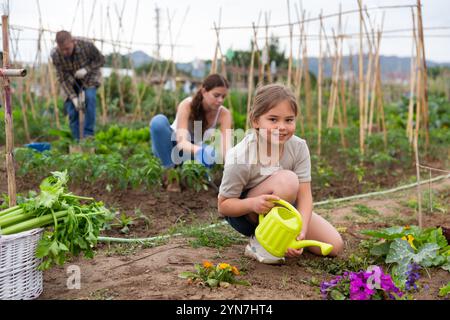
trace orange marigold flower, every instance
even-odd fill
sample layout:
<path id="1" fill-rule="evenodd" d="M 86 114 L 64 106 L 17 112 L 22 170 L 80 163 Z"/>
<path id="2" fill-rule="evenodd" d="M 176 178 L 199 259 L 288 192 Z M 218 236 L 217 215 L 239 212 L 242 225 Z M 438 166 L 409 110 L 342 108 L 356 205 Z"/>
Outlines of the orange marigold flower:
<path id="1" fill-rule="evenodd" d="M 228 268 L 231 266 L 227 263 L 220 263 L 219 266 L 219 268 L 223 270 Z"/>
<path id="2" fill-rule="evenodd" d="M 239 270 L 236 268 L 238 267 L 232 266 L 231 270 L 233 274 L 238 275 L 240 274 Z"/>
<path id="3" fill-rule="evenodd" d="M 204 261 L 203 263 L 203 267 L 208 269 L 214 266 L 213 265 L 212 263 L 208 261 Z"/>

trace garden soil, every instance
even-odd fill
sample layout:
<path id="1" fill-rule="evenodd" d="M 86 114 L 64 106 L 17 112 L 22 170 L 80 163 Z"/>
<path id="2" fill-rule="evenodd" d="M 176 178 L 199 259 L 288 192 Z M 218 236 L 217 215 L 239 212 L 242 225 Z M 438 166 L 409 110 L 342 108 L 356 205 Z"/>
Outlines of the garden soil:
<path id="1" fill-rule="evenodd" d="M 321 298 L 317 284 L 333 277 L 325 271 L 336 259 L 318 257 L 306 252 L 299 258 L 287 260 L 285 264 L 276 266 L 260 264 L 243 256 L 246 240 L 224 248 L 206 247 L 193 248 L 190 237 L 176 236 L 155 247 L 132 245 L 99 243 L 94 259 L 74 258 L 61 267 L 56 267 L 44 272 L 44 290 L 39 299 L 236 299 L 257 299 L 308 300 Z M 168 232 L 176 226 L 186 226 L 192 223 L 223 222 L 217 212 L 217 195 L 214 190 L 196 193 L 188 190 L 178 193 L 168 193 L 164 191 L 146 191 L 132 190 L 107 192 L 103 187 L 87 186 L 70 186 L 72 193 L 93 197 L 103 201 L 115 210 L 136 218 L 126 234 L 120 232 L 118 228 L 113 228 L 101 235 L 126 238 L 149 237 Z M 416 213 L 410 204 L 416 200 L 416 187 L 407 190 L 386 195 L 317 207 L 315 211 L 333 223 L 341 233 L 345 242 L 345 250 L 339 261 L 344 261 L 357 251 L 360 241 L 365 238 L 358 231 L 365 229 L 380 228 L 396 225 L 416 224 Z M 194 265 L 208 260 L 214 263 L 226 262 L 236 266 L 241 270 L 241 278 L 251 282 L 250 286 L 234 285 L 212 289 L 179 277 L 182 271 L 194 271 Z M 424 214 L 424 226 L 449 226 L 450 178 L 432 184 L 432 188 L 445 208 Z M 449 273 L 441 269 L 431 269 L 423 273 L 419 283 L 423 289 L 415 294 L 414 299 L 438 300 L 438 289 L 450 280 Z M 25 178 L 17 178 L 18 192 L 25 192 L 39 185 Z M 80 270 L 81 281 L 79 289 L 68 289 L 74 266 Z M 374 209 L 377 213 L 354 210 L 359 204 Z M 7 193 L 6 179 L 1 178 L 0 193 Z M 138 218 L 136 212 L 142 213 L 148 219 Z"/>

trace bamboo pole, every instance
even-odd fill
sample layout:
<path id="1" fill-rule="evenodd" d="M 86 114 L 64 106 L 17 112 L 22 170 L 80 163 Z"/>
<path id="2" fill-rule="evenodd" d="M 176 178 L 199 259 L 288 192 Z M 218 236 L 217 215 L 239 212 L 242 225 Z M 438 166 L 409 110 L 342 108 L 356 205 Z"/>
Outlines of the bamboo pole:
<path id="1" fill-rule="evenodd" d="M 107 119 L 108 107 L 107 109 L 108 104 L 106 100 L 106 91 L 105 93 L 106 87 L 104 80 L 99 89 L 100 98 L 102 113 L 101 117 L 101 121 L 102 125 L 106 125 L 107 121 Z M 103 5 L 100 5 L 100 37 L 103 38 L 104 35 L 103 30 Z M 101 52 L 104 52 L 104 42 L 105 41 L 101 40 L 100 44 L 101 46 Z"/>
<path id="2" fill-rule="evenodd" d="M 318 106 L 317 116 L 318 126 L 318 140 L 317 155 L 320 156 L 321 154 L 321 142 L 322 120 L 322 84 L 323 70 L 322 47 L 322 29 L 323 27 L 322 10 L 320 14 L 319 41 L 319 54 L 318 69 L 317 92 L 318 96 L 317 100 Z"/>
<path id="3" fill-rule="evenodd" d="M 339 44 L 338 37 L 334 33 L 333 29 L 333 36 L 335 47 L 335 56 L 333 65 L 333 69 L 332 80 L 330 90 L 330 95 L 328 115 L 327 122 L 327 127 L 329 128 L 333 127 L 334 121 L 334 117 L 337 99 L 338 91 L 339 72 L 340 68 L 341 60 L 341 56 L 339 53 Z"/>
<path id="4" fill-rule="evenodd" d="M 303 68 L 304 66 L 302 61 L 301 63 L 301 57 L 303 49 L 303 42 L 304 24 L 299 24 L 299 29 L 300 33 L 298 53 L 297 61 L 298 61 L 297 65 L 296 86 L 295 91 L 295 95 L 297 99 L 299 107 L 298 110 L 298 124 L 300 128 L 302 137 L 304 134 L 304 119 L 302 110 L 301 95 L 301 91 L 303 72 Z M 300 15 L 297 6 L 295 6 L 296 14 L 298 20 L 300 20 Z M 306 11 L 302 11 L 302 16 L 304 19 L 305 12 Z"/>
<path id="5" fill-rule="evenodd" d="M 34 100 L 31 93 L 32 82 L 34 79 L 35 74 L 35 70 L 34 67 L 32 67 L 29 73 L 29 78 L 28 76 L 25 80 L 25 87 L 26 99 L 30 105 L 31 113 L 34 121 L 37 117 L 36 112 Z"/>
<path id="6" fill-rule="evenodd" d="M 417 184 L 418 182 L 417 190 L 418 212 L 418 223 L 420 229 L 423 225 L 422 212 L 422 203 L 420 183 L 420 169 L 419 154 L 418 145 L 420 125 L 422 97 L 423 91 L 422 86 L 424 85 L 423 82 L 424 79 L 422 74 L 424 70 L 422 68 L 421 57 L 420 36 L 417 44 L 420 44 L 416 48 L 416 60 L 418 72 L 417 73 L 417 88 L 416 119 L 416 123 L 414 139 L 413 147 L 414 151 L 416 170 Z"/>
<path id="7" fill-rule="evenodd" d="M 24 84 L 22 79 L 19 84 L 18 87 L 19 103 L 21 108 L 23 121 L 24 129 L 27 142 L 31 142 L 31 141 L 28 124 L 28 120 L 26 106 L 23 100 L 23 92 Z"/>
<path id="8" fill-rule="evenodd" d="M 349 46 L 349 58 L 348 71 L 350 74 L 349 83 L 348 85 L 350 93 L 348 97 L 349 101 L 349 105 L 353 105 L 357 101 L 353 98 L 357 96 L 357 94 L 356 77 L 354 69 L 353 58 L 353 50 L 352 46 Z M 347 116 L 348 115 L 344 114 L 344 122 L 347 127 L 348 120 L 347 122 Z"/>
<path id="9" fill-rule="evenodd" d="M 362 4 L 362 0 L 358 0 L 359 9 L 360 13 L 360 34 L 359 45 L 360 43 L 359 50 L 359 116 L 360 126 L 359 131 L 360 135 L 359 139 L 360 145 L 360 151 L 363 156 L 364 154 L 364 146 L 365 142 L 364 131 L 364 89 L 363 66 L 363 23 Z"/>
<path id="10" fill-rule="evenodd" d="M 380 61 L 379 57 L 381 42 L 382 35 L 382 31 L 378 31 L 377 36 L 376 48 L 375 59 L 374 76 L 372 84 L 371 95 L 371 99 L 369 115 L 369 130 L 368 135 L 370 136 L 372 132 L 372 126 L 375 103 L 375 100 L 379 98 L 380 97 L 376 97 L 376 86 L 378 79 L 378 73 L 380 73 Z"/>
<path id="11" fill-rule="evenodd" d="M 346 87 L 346 81 L 344 75 L 344 66 L 345 65 L 341 64 L 341 72 L 340 77 L 341 79 L 339 88 L 340 90 L 340 95 L 342 108 L 343 118 L 343 125 L 345 128 L 348 127 L 347 120 L 347 106 Z M 343 44 L 341 44 L 341 49 L 343 48 Z M 341 51 L 341 55 L 342 57 L 342 53 Z"/>
<path id="12" fill-rule="evenodd" d="M 246 130 L 248 129 L 250 125 L 249 121 L 250 109 L 252 104 L 253 86 L 253 74 L 254 70 L 255 48 L 255 43 L 257 39 L 257 28 L 256 28 L 254 23 L 252 23 L 254 28 L 253 29 L 254 36 L 252 41 L 251 42 L 251 57 L 249 73 L 248 78 L 248 86 L 247 105 L 247 109 L 246 126 Z"/>
<path id="13" fill-rule="evenodd" d="M 381 77 L 381 70 L 377 75 L 377 83 L 376 87 L 377 93 L 377 104 L 378 110 L 377 114 L 379 114 L 380 115 L 382 131 L 383 133 L 383 137 L 385 149 L 387 148 L 388 141 L 387 140 L 387 128 L 385 123 L 384 106 L 384 100 L 382 88 Z"/>
<path id="14" fill-rule="evenodd" d="M 339 127 L 340 131 L 341 142 L 343 149 L 347 148 L 347 144 L 345 136 L 343 119 L 341 109 L 345 103 L 345 102 L 340 105 L 338 101 L 339 83 L 336 83 L 335 94 L 335 98 L 337 105 L 337 110 Z M 340 83 L 344 83 L 343 72 L 343 64 L 341 63 L 343 55 L 343 42 L 344 38 L 340 36 L 340 47 L 339 60 L 338 69 L 337 71 L 339 76 L 338 79 L 339 79 Z M 345 96 L 345 91 L 344 94 Z"/>
<path id="15" fill-rule="evenodd" d="M 306 37 L 304 38 L 303 53 L 303 69 L 305 80 L 305 87 L 306 109 L 306 115 L 307 125 L 309 129 L 312 129 L 313 125 L 312 120 L 312 103 L 311 84 L 309 70 L 309 63 L 307 47 Z"/>
<path id="16" fill-rule="evenodd" d="M 269 15 L 266 11 L 265 16 L 265 47 L 267 55 L 267 65 L 266 69 L 267 75 L 267 82 L 270 83 L 272 82 L 271 72 L 270 63 L 271 65 L 270 58 L 269 34 L 269 28 L 270 16 L 270 12 Z"/>
<path id="17" fill-rule="evenodd" d="M 61 130 L 61 127 L 59 119 L 58 98 L 57 90 L 53 72 L 51 66 L 52 65 L 50 59 L 48 61 L 48 69 L 50 86 L 53 100 L 54 110 L 55 120 L 57 129 Z"/>
<path id="18" fill-rule="evenodd" d="M 289 55 L 288 66 L 287 85 L 290 89 L 291 88 L 292 70 L 293 49 L 293 25 L 291 24 L 290 9 L 290 5 L 289 0 L 287 0 L 288 19 L 289 25 Z"/>
<path id="19" fill-rule="evenodd" d="M 416 66 L 417 62 L 416 62 L 414 57 L 417 44 L 415 39 L 417 39 L 415 29 L 415 14 L 413 8 L 412 11 L 413 32 L 412 49 L 410 69 L 410 93 L 408 109 L 408 113 L 407 126 L 406 131 L 409 142 L 412 147 L 414 134 L 413 127 L 414 105 L 414 96 L 415 96 L 414 92 L 416 83 L 415 84 L 416 76 Z"/>
<path id="20" fill-rule="evenodd" d="M 18 72 L 16 76 L 25 76 L 27 72 L 23 69 L 19 71 L 15 70 L 7 70 L 9 67 L 9 35 L 8 37 L 9 26 L 8 15 L 2 15 L 2 31 L 3 53 L 3 67 L 0 71 L 0 74 L 3 78 L 5 117 L 5 136 L 6 148 L 5 152 L 8 190 L 9 206 L 11 207 L 16 205 L 16 186 L 14 162 L 13 154 L 14 142 L 13 124 L 10 81 L 8 75 L 12 73 L 13 76 L 17 72 Z"/>
<path id="21" fill-rule="evenodd" d="M 429 136 L 428 105 L 428 100 L 427 77 L 427 70 L 425 50 L 424 37 L 423 28 L 422 13 L 422 9 L 421 0 L 417 0 L 418 33 L 419 37 L 419 44 L 422 56 L 421 64 L 423 81 L 422 86 L 423 94 L 421 95 L 422 101 L 424 126 L 425 130 L 425 150 L 428 150 L 429 146 Z"/>
<path id="22" fill-rule="evenodd" d="M 219 33 L 221 22 L 222 10 L 220 7 L 219 12 L 219 16 L 218 25 L 217 27 L 214 21 L 214 29 L 216 33 L 216 45 L 213 59 L 211 68 L 210 73 L 211 74 L 217 73 L 217 59 L 219 52 L 219 48 L 220 42 L 219 37 Z"/>
<path id="23" fill-rule="evenodd" d="M 117 61 L 118 59 L 119 53 L 117 49 L 115 44 L 112 45 L 113 49 L 113 55 L 112 59 L 113 71 L 117 76 L 117 82 L 119 98 L 119 105 L 120 113 L 124 116 L 126 112 L 124 103 L 122 85 L 121 77 L 118 71 L 117 71 L 121 62 L 122 61 Z M 107 11 L 107 15 L 110 33 L 111 39 L 113 39 L 111 17 L 109 13 L 109 7 L 108 5 Z M 118 30 L 117 41 L 119 40 L 122 27 L 121 26 L 121 17 L 119 13 L 116 14 L 118 14 L 119 22 L 119 26 Z M 111 93 L 112 85 L 112 81 L 110 79 L 110 95 Z M 122 9 L 122 13 L 123 15 L 123 11 Z"/>

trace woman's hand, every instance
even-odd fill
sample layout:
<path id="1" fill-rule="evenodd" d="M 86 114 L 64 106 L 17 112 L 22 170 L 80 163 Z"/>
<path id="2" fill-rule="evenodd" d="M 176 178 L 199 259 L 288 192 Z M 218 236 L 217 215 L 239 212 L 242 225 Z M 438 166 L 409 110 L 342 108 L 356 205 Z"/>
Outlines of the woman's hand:
<path id="1" fill-rule="evenodd" d="M 276 205 L 273 201 L 278 200 L 280 200 L 279 196 L 267 194 L 269 195 L 261 195 L 253 198 L 249 198 L 252 200 L 251 205 L 251 211 L 256 213 L 259 214 L 264 214 L 266 213 Z"/>

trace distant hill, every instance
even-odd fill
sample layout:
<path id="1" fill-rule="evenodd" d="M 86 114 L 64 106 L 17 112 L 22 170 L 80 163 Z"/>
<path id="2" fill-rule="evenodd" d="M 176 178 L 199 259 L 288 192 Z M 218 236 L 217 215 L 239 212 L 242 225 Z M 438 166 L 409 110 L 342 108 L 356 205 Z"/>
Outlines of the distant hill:
<path id="1" fill-rule="evenodd" d="M 386 56 L 381 55 L 380 58 L 381 70 L 383 79 L 398 80 L 408 80 L 410 71 L 410 57 Z M 155 59 L 142 51 L 136 51 L 130 54 L 135 68 L 152 62 Z M 194 70 L 192 62 L 186 63 L 176 63 L 177 69 L 187 73 L 191 74 L 195 77 L 203 77 L 203 70 Z M 318 64 L 318 57 L 309 57 L 309 70 L 317 76 Z M 325 77 L 330 77 L 332 73 L 332 63 L 328 60 L 324 60 L 324 71 Z M 343 66 L 345 71 L 348 72 L 350 68 L 350 60 L 349 56 L 343 56 Z M 358 56 L 353 56 L 353 62 L 352 60 L 353 70 L 357 76 L 358 73 Z M 438 63 L 431 61 L 427 61 L 428 67 L 439 66 L 446 66 L 450 67 L 450 63 Z M 365 56 L 365 69 L 367 66 L 367 56 Z"/>
<path id="2" fill-rule="evenodd" d="M 380 63 L 382 75 L 382 79 L 409 79 L 410 67 L 411 60 L 409 57 L 387 56 L 382 55 L 380 58 Z M 312 56 L 309 60 L 309 67 L 310 71 L 317 75 L 318 69 L 318 58 Z M 332 72 L 332 65 L 328 60 L 324 64 L 324 71 L 325 77 L 330 77 Z M 343 66 L 345 71 L 350 71 L 350 56 L 343 56 Z M 431 61 L 427 61 L 427 67 L 442 66 L 446 66 L 450 67 L 450 63 L 438 63 Z M 358 64 L 358 56 L 353 56 L 352 63 L 353 67 L 353 71 L 357 74 L 359 69 Z M 364 61 L 365 68 L 367 68 L 367 57 L 366 55 Z"/>
<path id="3" fill-rule="evenodd" d="M 146 64 L 151 63 L 154 59 L 146 53 L 142 51 L 139 50 L 131 53 L 131 59 L 133 63 L 134 67 L 139 67 Z M 127 57 L 129 56 L 128 54 Z"/>

